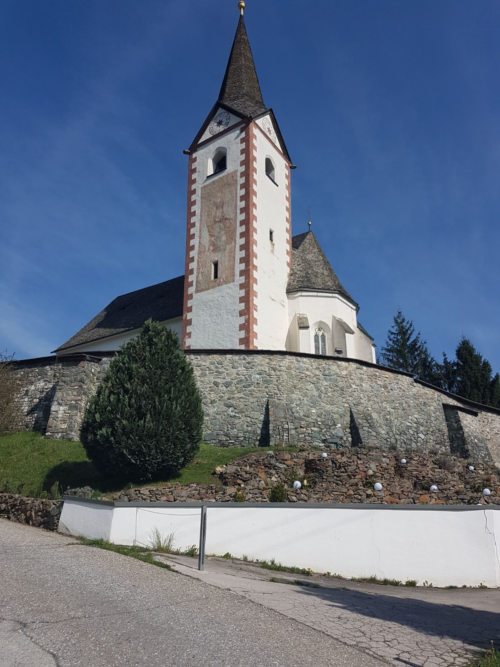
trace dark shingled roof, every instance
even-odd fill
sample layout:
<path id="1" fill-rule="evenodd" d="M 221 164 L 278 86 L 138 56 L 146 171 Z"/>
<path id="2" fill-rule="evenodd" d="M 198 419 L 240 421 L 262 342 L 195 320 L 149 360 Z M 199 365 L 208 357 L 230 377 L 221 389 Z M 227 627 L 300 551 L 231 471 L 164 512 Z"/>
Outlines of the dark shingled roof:
<path id="1" fill-rule="evenodd" d="M 79 345 L 96 341 L 115 335 L 139 328 L 150 318 L 156 321 L 163 321 L 183 316 L 184 275 L 176 278 L 145 288 L 119 296 L 115 299 L 77 333 L 54 351 L 58 352 Z"/>
<path id="2" fill-rule="evenodd" d="M 246 117 L 252 118 L 266 112 L 267 108 L 264 103 L 243 16 L 241 16 L 238 25 L 227 67 L 219 95 L 218 102 L 227 106 Z"/>
<path id="3" fill-rule="evenodd" d="M 287 289 L 287 293 L 305 290 L 315 291 L 332 292 L 341 294 L 355 305 L 356 303 L 341 283 L 319 245 L 313 233 L 309 231 L 292 237 L 292 252 L 291 265 Z"/>

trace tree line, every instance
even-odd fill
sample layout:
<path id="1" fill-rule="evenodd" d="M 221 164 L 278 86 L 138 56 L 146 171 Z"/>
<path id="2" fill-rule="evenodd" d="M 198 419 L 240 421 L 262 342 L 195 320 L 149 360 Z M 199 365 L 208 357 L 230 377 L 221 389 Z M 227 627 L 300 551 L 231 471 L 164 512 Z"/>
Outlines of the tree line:
<path id="1" fill-rule="evenodd" d="M 460 340 L 455 352 L 455 358 L 449 358 L 444 352 L 441 363 L 433 358 L 420 332 L 416 332 L 413 322 L 405 317 L 399 309 L 388 332 L 386 343 L 381 351 L 380 362 L 388 367 L 413 374 L 421 380 L 475 402 L 500 408 L 500 377 L 498 373 L 493 374 L 492 366 L 475 348 L 471 341 L 465 337 Z"/>

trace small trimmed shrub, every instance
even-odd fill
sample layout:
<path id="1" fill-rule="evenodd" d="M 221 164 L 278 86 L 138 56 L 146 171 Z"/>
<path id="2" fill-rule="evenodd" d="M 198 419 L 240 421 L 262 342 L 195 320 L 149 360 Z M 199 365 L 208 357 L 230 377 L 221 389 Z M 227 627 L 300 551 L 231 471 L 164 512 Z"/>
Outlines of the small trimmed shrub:
<path id="1" fill-rule="evenodd" d="M 189 361 L 179 347 L 176 335 L 158 323 L 147 321 L 139 335 L 120 350 L 111 362 L 109 370 L 87 408 L 81 431 L 81 440 L 89 457 L 98 469 L 107 475 L 133 481 L 147 481 L 159 476 L 170 477 L 189 463 L 194 457 L 201 441 L 203 416 L 200 396 Z"/>
<path id="2" fill-rule="evenodd" d="M 286 487 L 281 483 L 278 483 L 270 489 L 269 497 L 269 501 L 278 503 L 279 502 L 287 502 L 288 499 Z"/>

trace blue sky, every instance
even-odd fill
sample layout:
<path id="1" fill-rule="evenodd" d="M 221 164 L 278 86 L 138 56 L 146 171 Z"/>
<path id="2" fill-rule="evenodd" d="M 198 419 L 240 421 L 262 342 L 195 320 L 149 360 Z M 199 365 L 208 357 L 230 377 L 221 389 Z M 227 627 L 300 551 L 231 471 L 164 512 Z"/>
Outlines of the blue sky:
<path id="1" fill-rule="evenodd" d="M 499 331 L 500 171 L 500 4 L 495 0 L 307 0 L 248 0 L 246 19 L 266 103 L 273 107 L 297 168 L 293 176 L 293 233 L 304 231 L 310 211 L 315 232 L 343 283 L 360 304 L 360 319 L 381 348 L 396 309 L 400 307 L 422 333 L 434 355 L 453 352 L 461 336 L 469 336 L 482 354 L 500 371 Z M 0 348 L 20 358 L 45 355 L 65 340 L 115 296 L 183 273 L 187 160 L 181 150 L 188 146 L 217 96 L 237 21 L 236 0 L 50 0 L 1 0 L 0 11 Z"/>

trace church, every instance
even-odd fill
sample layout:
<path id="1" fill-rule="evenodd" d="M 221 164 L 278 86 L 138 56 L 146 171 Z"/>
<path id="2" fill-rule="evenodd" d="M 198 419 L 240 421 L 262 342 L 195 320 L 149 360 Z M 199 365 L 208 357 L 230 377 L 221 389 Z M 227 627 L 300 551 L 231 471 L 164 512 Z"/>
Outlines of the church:
<path id="1" fill-rule="evenodd" d="M 240 18 L 218 98 L 186 153 L 188 158 L 187 224 L 185 254 L 185 275 L 117 297 L 72 337 L 54 351 L 58 357 L 116 351 L 137 334 L 144 323 L 150 318 L 175 331 L 185 350 L 261 350 L 284 351 L 376 362 L 374 341 L 357 320 L 359 306 L 340 281 L 311 230 L 292 236 L 291 207 L 291 173 L 294 167 L 273 110 L 264 103 L 244 20 L 245 1 L 239 0 Z"/>

